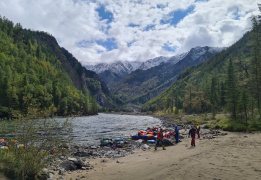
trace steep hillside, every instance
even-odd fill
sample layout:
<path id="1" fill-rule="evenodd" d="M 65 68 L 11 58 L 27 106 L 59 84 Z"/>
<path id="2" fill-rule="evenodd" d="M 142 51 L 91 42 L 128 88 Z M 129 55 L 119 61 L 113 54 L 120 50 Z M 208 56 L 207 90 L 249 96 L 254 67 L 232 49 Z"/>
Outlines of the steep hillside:
<path id="1" fill-rule="evenodd" d="M 228 74 L 228 61 L 231 59 L 235 66 L 235 73 L 239 82 L 238 87 L 242 86 L 246 86 L 246 82 L 249 78 L 250 68 L 250 61 L 251 47 L 249 46 L 251 41 L 251 32 L 248 32 L 237 42 L 233 45 L 225 50 L 217 54 L 207 61 L 203 63 L 190 67 L 185 70 L 179 75 L 177 80 L 165 91 L 161 94 L 155 98 L 146 103 L 143 107 L 143 111 L 154 111 L 170 109 L 172 112 L 174 108 L 179 109 L 183 109 L 186 111 L 187 106 L 194 106 L 194 108 L 198 107 L 198 111 L 195 109 L 189 112 L 199 112 L 206 111 L 211 112 L 211 109 L 213 109 L 213 104 L 220 108 L 224 107 L 226 100 L 226 94 L 228 85 L 226 81 Z M 189 97 L 189 91 L 190 93 L 190 100 L 186 99 Z"/>
<path id="2" fill-rule="evenodd" d="M 147 70 L 137 70 L 128 75 L 116 82 L 108 83 L 108 86 L 113 93 L 124 101 L 133 103 L 142 104 L 155 97 L 161 93 L 167 88 L 176 80 L 178 75 L 186 68 L 203 62 L 207 60 L 213 56 L 218 52 L 219 52 L 224 48 L 199 47 L 197 47 L 192 49 L 187 53 L 170 58 L 169 60 Z"/>
<path id="3" fill-rule="evenodd" d="M 111 94 L 104 82 L 102 82 L 96 73 L 85 69 L 68 51 L 60 47 L 54 37 L 44 32 L 39 32 L 23 29 L 19 23 L 15 25 L 10 21 L 4 18 L 0 18 L 0 77 L 0 116 L 3 117 L 14 112 L 22 112 L 26 114 L 30 107 L 47 111 L 51 111 L 51 113 L 62 115 L 71 114 L 97 114 L 97 101 L 102 106 L 113 107 L 115 103 L 115 99 Z"/>
<path id="4" fill-rule="evenodd" d="M 111 107 L 116 107 L 116 102 L 113 100 L 115 99 L 110 92 L 106 85 L 95 72 L 88 70 L 84 67 L 81 64 L 76 58 L 75 59 L 71 53 L 70 53 L 65 49 L 59 46 L 55 38 L 45 33 L 39 32 L 32 32 L 32 36 L 34 36 L 37 40 L 39 42 L 46 45 L 52 53 L 54 53 L 57 58 L 61 63 L 65 70 L 69 75 L 75 87 L 80 90 L 87 88 L 90 92 L 92 95 L 97 97 L 97 101 L 100 106 Z"/>

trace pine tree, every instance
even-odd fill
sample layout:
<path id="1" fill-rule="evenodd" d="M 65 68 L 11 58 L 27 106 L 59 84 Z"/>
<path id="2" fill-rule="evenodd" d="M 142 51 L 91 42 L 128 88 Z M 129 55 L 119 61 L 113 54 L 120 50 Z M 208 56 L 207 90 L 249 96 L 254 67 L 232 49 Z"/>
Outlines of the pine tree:
<path id="1" fill-rule="evenodd" d="M 237 118 L 237 105 L 239 97 L 238 95 L 238 91 L 237 87 L 238 87 L 237 77 L 236 77 L 234 64 L 231 58 L 229 59 L 229 63 L 227 71 L 227 79 L 226 83 L 227 87 L 226 97 L 227 103 L 227 108 L 229 112 L 231 115 L 232 119 L 236 120 Z"/>
<path id="2" fill-rule="evenodd" d="M 260 43 L 261 37 L 261 26 L 259 21 L 255 16 L 252 20 L 253 26 L 252 34 L 252 38 L 253 38 L 251 46 L 252 46 L 251 57 L 251 68 L 250 85 L 252 92 L 253 95 L 256 100 L 256 104 L 260 115 L 261 113 L 261 59 L 260 55 L 261 41 Z"/>
<path id="3" fill-rule="evenodd" d="M 249 103 L 250 101 L 249 96 L 246 89 L 245 88 L 241 90 L 239 103 L 239 107 L 241 114 L 241 118 L 245 120 L 247 123 L 248 119 L 248 113 L 250 104 Z"/>
<path id="4" fill-rule="evenodd" d="M 185 112 L 192 113 L 193 109 L 192 108 L 192 100 L 194 97 L 195 92 L 195 88 L 192 84 L 188 84 L 185 88 L 184 92 L 185 92 L 184 98 L 183 105 Z"/>
<path id="5" fill-rule="evenodd" d="M 211 84 L 211 91 L 210 100 L 212 107 L 211 106 L 212 112 L 212 118 L 215 119 L 215 116 L 217 112 L 218 108 L 219 101 L 218 98 L 219 100 L 218 95 L 218 84 L 217 80 L 218 81 L 216 77 L 212 77 Z"/>

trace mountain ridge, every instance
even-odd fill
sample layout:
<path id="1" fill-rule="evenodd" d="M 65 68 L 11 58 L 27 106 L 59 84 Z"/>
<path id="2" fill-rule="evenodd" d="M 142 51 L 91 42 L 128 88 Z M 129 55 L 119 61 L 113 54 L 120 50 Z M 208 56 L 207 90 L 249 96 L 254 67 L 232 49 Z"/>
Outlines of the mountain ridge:
<path id="1" fill-rule="evenodd" d="M 192 48 L 189 52 L 176 56 L 174 56 L 167 61 L 163 62 L 159 65 L 146 70 L 136 70 L 122 78 L 117 81 L 112 82 L 107 84 L 112 93 L 122 99 L 123 101 L 128 102 L 142 104 L 155 97 L 165 90 L 167 88 L 176 80 L 178 75 L 186 68 L 191 66 L 196 65 L 209 59 L 219 52 L 226 48 L 214 48 L 206 46 L 204 47 L 200 47 Z"/>
<path id="2" fill-rule="evenodd" d="M 187 52 L 170 57 L 166 57 L 162 56 L 147 60 L 142 62 L 143 61 L 118 61 L 111 63 L 101 63 L 94 65 L 85 65 L 85 68 L 92 71 L 96 72 L 106 84 L 116 81 L 136 70 L 147 70 L 153 67 L 158 66 L 162 63 L 167 62 L 174 64 L 178 62 L 184 58 L 191 51 Z M 225 49 L 222 47 L 209 47 L 209 52 L 214 51 L 212 52 L 217 52 L 223 50 L 221 49 Z M 194 49 L 194 51 L 199 51 L 202 47 L 197 46 L 197 47 L 191 49 Z M 203 52 L 198 52 L 198 56 L 199 54 Z"/>
<path id="3" fill-rule="evenodd" d="M 91 70 L 97 73 L 106 84 L 112 82 L 112 81 L 116 81 L 125 76 L 138 69 L 145 70 L 158 65 L 163 62 L 168 60 L 170 58 L 161 56 L 153 59 L 150 59 L 144 62 L 138 61 L 118 61 L 111 63 L 100 63 L 96 65 L 85 65 L 85 68 L 89 70 Z"/>
<path id="4" fill-rule="evenodd" d="M 176 81 L 168 88 L 162 93 L 156 97 L 152 99 L 143 105 L 142 111 L 157 111 L 168 110 L 172 113 L 174 105 L 176 109 L 184 109 L 184 104 L 186 105 L 185 95 L 185 91 L 189 91 L 185 88 L 192 88 L 191 91 L 197 92 L 193 96 L 193 98 L 198 91 L 202 95 L 202 99 L 206 100 L 205 103 L 207 102 L 212 104 L 217 103 L 216 108 L 219 106 L 225 106 L 226 88 L 227 69 L 229 60 L 234 58 L 234 64 L 238 78 L 241 79 L 239 85 L 246 88 L 246 84 L 248 77 L 243 74 L 248 74 L 251 66 L 249 61 L 251 52 L 250 44 L 251 40 L 251 36 L 253 36 L 253 32 L 247 32 L 244 36 L 235 43 L 223 51 L 217 54 L 210 59 L 196 66 L 189 67 L 181 73 L 179 75 Z M 212 85 L 216 82 L 215 88 L 219 98 L 218 102 L 213 102 L 213 95 L 210 91 Z M 193 103 L 196 103 L 196 98 L 191 103 L 194 108 Z M 168 102 L 171 102 L 172 100 L 173 104 L 169 106 Z M 209 112 L 211 109 L 210 107 L 206 107 Z"/>

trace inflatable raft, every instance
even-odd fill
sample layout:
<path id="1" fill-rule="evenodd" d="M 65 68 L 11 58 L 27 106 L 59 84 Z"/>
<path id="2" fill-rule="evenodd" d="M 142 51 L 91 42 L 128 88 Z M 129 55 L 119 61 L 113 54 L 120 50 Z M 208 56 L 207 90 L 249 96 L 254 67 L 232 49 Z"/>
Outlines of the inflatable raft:
<path id="1" fill-rule="evenodd" d="M 139 135 L 141 136 L 137 135 L 131 135 L 131 137 L 133 140 L 137 140 L 142 139 L 146 140 L 157 139 L 153 136 L 155 135 L 149 134 L 147 135 Z"/>

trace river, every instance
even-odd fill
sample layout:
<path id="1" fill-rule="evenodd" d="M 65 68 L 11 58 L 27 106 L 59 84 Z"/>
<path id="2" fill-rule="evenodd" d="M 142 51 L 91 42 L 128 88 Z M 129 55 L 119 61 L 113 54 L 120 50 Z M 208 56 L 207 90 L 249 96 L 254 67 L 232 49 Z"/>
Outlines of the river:
<path id="1" fill-rule="evenodd" d="M 156 118 L 150 116 L 132 115 L 110 114 L 101 113 L 94 116 L 87 116 L 71 118 L 69 120 L 73 126 L 72 132 L 67 132 L 63 130 L 59 131 L 59 138 L 66 139 L 72 139 L 74 143 L 82 144 L 89 143 L 99 145 L 101 138 L 130 138 L 130 135 L 138 134 L 137 133 L 138 130 L 144 130 L 150 127 L 161 126 L 162 124 L 160 120 Z M 63 122 L 67 118 L 56 118 L 57 121 Z M 12 134 L 9 134 L 8 138 L 12 137 Z M 11 123 L 8 120 L 7 123 Z M 7 137 L 2 137 L 3 139 Z M 1 138 L 1 134 L 0 137 Z"/>
<path id="2" fill-rule="evenodd" d="M 138 130 L 144 130 L 148 128 L 148 127 L 161 126 L 161 122 L 158 118 L 150 117 L 152 116 L 131 115 L 109 114 L 100 113 L 100 114 L 95 116 L 77 117 L 72 119 L 71 121 L 73 125 L 73 129 L 72 136 L 74 141 L 81 144 L 86 143 L 91 143 L 98 144 L 101 138 L 107 137 L 108 138 L 130 138 L 130 135 L 138 134 L 137 133 Z"/>

